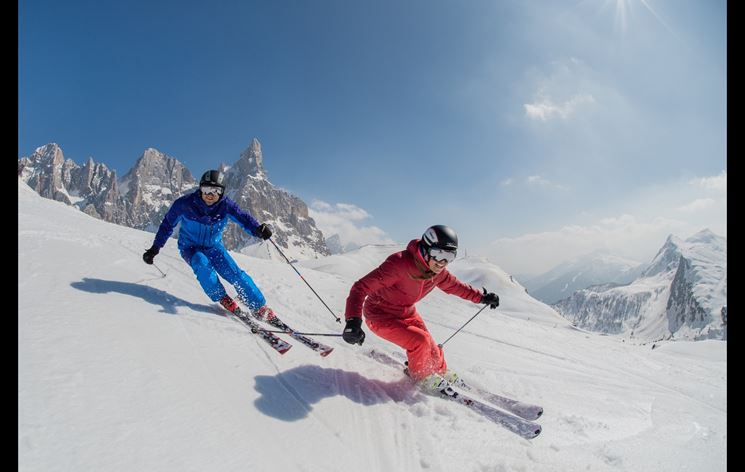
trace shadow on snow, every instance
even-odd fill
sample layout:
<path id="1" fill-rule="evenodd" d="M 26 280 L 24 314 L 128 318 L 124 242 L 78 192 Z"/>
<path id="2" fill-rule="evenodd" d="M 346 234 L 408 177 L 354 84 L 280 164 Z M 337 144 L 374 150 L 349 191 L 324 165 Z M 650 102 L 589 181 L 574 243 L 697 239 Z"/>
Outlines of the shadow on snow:
<path id="1" fill-rule="evenodd" d="M 302 365 L 273 376 L 257 376 L 255 388 L 261 395 L 254 403 L 257 409 L 267 415 L 285 421 L 296 421 L 307 417 L 313 409 L 312 405 L 327 397 L 344 396 L 353 401 L 365 405 L 372 405 L 391 401 L 412 404 L 421 400 L 421 395 L 406 378 L 392 382 L 369 379 L 357 373 L 312 365 Z"/>
<path id="2" fill-rule="evenodd" d="M 210 305 L 194 304 L 174 296 L 165 291 L 148 286 L 142 285 L 135 283 L 89 278 L 84 278 L 79 282 L 74 282 L 70 285 L 79 290 L 94 293 L 104 294 L 113 292 L 120 293 L 142 299 L 152 304 L 161 306 L 160 312 L 171 314 L 177 314 L 177 307 L 183 306 L 195 311 L 212 314 L 218 316 L 222 316 L 217 307 Z"/>

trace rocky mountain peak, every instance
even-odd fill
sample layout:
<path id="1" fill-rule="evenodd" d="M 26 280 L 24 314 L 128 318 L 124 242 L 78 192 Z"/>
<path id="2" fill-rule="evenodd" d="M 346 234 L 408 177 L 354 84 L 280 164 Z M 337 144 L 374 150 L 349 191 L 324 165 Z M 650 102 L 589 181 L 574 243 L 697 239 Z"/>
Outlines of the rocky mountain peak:
<path id="1" fill-rule="evenodd" d="M 60 147 L 57 143 L 49 143 L 45 145 L 37 148 L 32 156 L 32 158 L 55 161 L 60 162 L 64 161 L 64 155 Z"/>
<path id="2" fill-rule="evenodd" d="M 232 166 L 220 165 L 220 170 L 225 173 L 225 182 L 227 189 L 227 194 L 243 208 L 248 210 L 259 222 L 271 224 L 275 230 L 273 240 L 287 249 L 293 257 L 305 258 L 329 254 L 323 234 L 316 228 L 314 220 L 310 217 L 307 205 L 299 198 L 271 184 L 267 179 L 267 175 L 263 165 L 263 159 L 260 141 L 254 138 L 249 148 L 242 152 L 238 161 Z M 236 227 L 229 226 L 224 235 L 224 241 L 228 241 L 236 247 L 244 247 L 257 241 L 251 236 L 247 235 Z"/>
<path id="3" fill-rule="evenodd" d="M 708 244 L 721 245 L 725 241 L 726 241 L 723 237 L 719 236 L 707 228 L 705 228 L 687 239 L 686 240 L 687 243 L 696 244 Z"/>
<path id="4" fill-rule="evenodd" d="M 253 138 L 251 143 L 248 148 L 241 153 L 239 161 L 235 164 L 234 168 L 241 174 L 261 178 L 266 178 L 267 174 L 263 164 L 263 158 L 261 144 L 257 138 Z"/>
<path id="5" fill-rule="evenodd" d="M 659 251 L 642 275 L 644 277 L 650 277 L 662 273 L 671 271 L 677 269 L 678 264 L 682 253 L 682 249 L 683 241 L 679 238 L 670 234 Z"/>
<path id="6" fill-rule="evenodd" d="M 140 159 L 142 161 L 148 162 L 149 161 L 157 161 L 162 160 L 168 158 L 165 154 L 154 148 L 149 147 L 145 149 Z"/>
<path id="7" fill-rule="evenodd" d="M 42 196 L 71 204 L 71 199 L 67 187 L 77 166 L 73 161 L 65 159 L 61 149 L 56 143 L 49 143 L 36 149 L 30 157 L 21 157 L 18 164 L 18 175 Z"/>
<path id="8" fill-rule="evenodd" d="M 136 162 L 132 169 L 123 177 L 123 190 L 132 200 L 136 197 L 131 193 L 142 190 L 147 186 L 153 186 L 163 188 L 165 192 L 174 195 L 179 195 L 187 190 L 196 186 L 196 182 L 191 172 L 176 159 L 154 148 L 147 148 Z"/>

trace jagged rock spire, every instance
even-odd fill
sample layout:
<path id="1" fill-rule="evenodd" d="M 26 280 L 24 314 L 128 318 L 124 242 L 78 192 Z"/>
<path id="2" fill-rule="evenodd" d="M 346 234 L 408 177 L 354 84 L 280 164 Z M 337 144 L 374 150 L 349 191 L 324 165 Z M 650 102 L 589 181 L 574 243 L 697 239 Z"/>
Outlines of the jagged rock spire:
<path id="1" fill-rule="evenodd" d="M 241 153 L 239 161 L 236 163 L 235 168 L 243 175 L 248 175 L 261 178 L 266 178 L 267 176 L 266 170 L 264 169 L 262 152 L 261 148 L 261 144 L 257 138 L 253 138 L 251 143 L 248 148 Z"/>

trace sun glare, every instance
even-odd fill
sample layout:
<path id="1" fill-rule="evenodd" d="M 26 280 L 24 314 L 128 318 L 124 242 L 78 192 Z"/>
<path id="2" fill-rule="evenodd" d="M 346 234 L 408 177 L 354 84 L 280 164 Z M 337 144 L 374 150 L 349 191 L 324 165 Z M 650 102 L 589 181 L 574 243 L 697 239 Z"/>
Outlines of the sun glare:
<path id="1" fill-rule="evenodd" d="M 649 0 L 609 0 L 615 3 L 615 17 L 614 15 L 616 26 L 624 33 L 626 33 L 632 13 L 634 3 L 637 3 L 644 7 L 654 18 L 672 34 L 677 37 L 675 33 L 659 15 L 652 6 Z"/>

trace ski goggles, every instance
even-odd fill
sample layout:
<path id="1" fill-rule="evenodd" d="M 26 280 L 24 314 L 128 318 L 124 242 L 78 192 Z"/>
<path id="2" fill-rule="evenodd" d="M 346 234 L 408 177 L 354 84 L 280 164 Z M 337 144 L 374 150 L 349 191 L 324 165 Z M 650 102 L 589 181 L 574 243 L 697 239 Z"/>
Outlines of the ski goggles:
<path id="1" fill-rule="evenodd" d="M 450 263 L 454 261 L 456 257 L 456 251 L 452 250 L 446 250 L 438 248 L 430 248 L 428 252 L 430 257 L 434 259 L 435 261 L 440 262 L 445 262 Z"/>
<path id="2" fill-rule="evenodd" d="M 223 194 L 223 189 L 219 187 L 213 186 L 200 186 L 200 190 L 202 194 L 219 196 Z"/>

